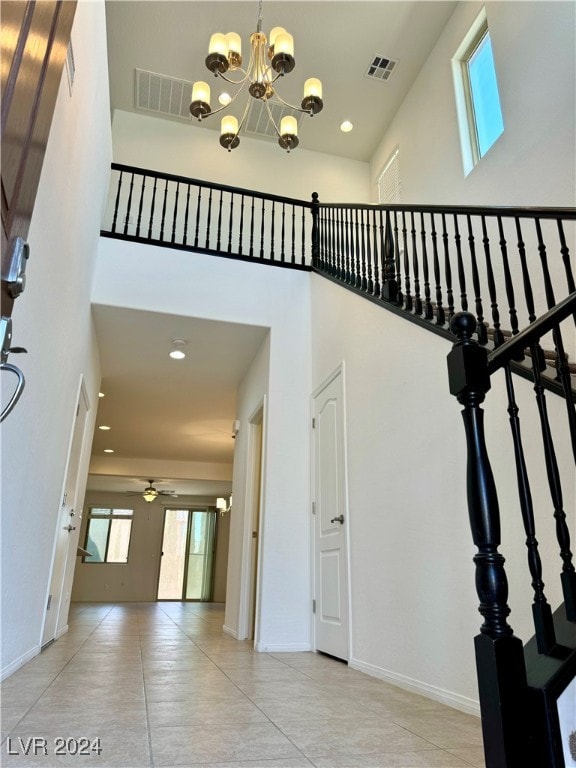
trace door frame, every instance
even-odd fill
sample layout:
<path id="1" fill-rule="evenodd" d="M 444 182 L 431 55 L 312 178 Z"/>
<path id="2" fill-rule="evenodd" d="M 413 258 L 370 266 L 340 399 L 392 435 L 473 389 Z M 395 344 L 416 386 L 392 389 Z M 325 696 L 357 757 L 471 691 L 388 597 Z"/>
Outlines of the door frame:
<path id="1" fill-rule="evenodd" d="M 265 394 L 248 417 L 247 453 L 246 462 L 246 483 L 244 501 L 243 543 L 239 625 L 241 639 L 248 639 L 252 633 L 250 622 L 250 607 L 252 588 L 252 568 L 256 567 L 256 580 L 254 602 L 254 625 L 253 638 L 254 648 L 258 648 L 260 640 L 261 599 L 261 579 L 263 551 L 265 496 L 266 438 L 267 398 Z M 258 536 L 256 549 L 252 545 L 253 520 L 258 516 Z"/>
<path id="2" fill-rule="evenodd" d="M 60 505 L 57 514 L 49 576 L 45 599 L 45 608 L 41 631 L 41 644 L 42 648 L 58 638 L 68 630 L 67 620 L 63 622 L 62 609 L 66 585 L 71 567 L 70 563 L 75 563 L 82 518 L 81 501 L 85 491 L 85 485 L 81 488 L 80 477 L 84 475 L 82 468 L 82 461 L 87 443 L 91 444 L 91 439 L 87 441 L 87 431 L 88 417 L 91 407 L 84 376 L 81 375 L 77 393 L 69 440 L 66 463 L 60 495 Z M 74 530 L 69 532 L 67 548 L 62 554 L 61 573 L 58 589 L 52 592 L 53 580 L 57 564 L 59 529 L 63 522 L 74 523 Z M 51 609 L 54 613 L 54 637 L 46 639 L 44 635 L 47 627 L 48 612 L 47 605 L 52 593 Z M 70 503 L 66 504 L 65 494 L 68 484 L 74 486 Z M 74 517 L 65 518 L 62 511 L 68 507 L 72 509 Z M 84 407 L 83 423 L 76 422 L 81 413 L 80 408 L 82 403 Z M 75 466 L 76 478 L 69 478 L 72 466 Z"/>
<path id="3" fill-rule="evenodd" d="M 311 465 L 311 500 L 315 502 L 316 480 L 315 431 L 312 427 L 312 420 L 314 412 L 314 401 L 327 386 L 340 376 L 342 397 L 342 420 L 343 458 L 345 521 L 345 545 L 347 592 L 346 609 L 348 613 L 347 629 L 348 663 L 353 657 L 352 597 L 350 530 L 348 468 L 347 441 L 347 423 L 345 362 L 343 359 L 330 374 L 313 390 L 311 397 L 310 445 Z M 317 541 L 316 530 L 316 515 L 311 513 L 311 583 L 310 606 L 310 630 L 313 650 L 317 652 L 316 639 L 316 629 L 315 612 L 312 608 L 317 591 L 316 552 Z"/>

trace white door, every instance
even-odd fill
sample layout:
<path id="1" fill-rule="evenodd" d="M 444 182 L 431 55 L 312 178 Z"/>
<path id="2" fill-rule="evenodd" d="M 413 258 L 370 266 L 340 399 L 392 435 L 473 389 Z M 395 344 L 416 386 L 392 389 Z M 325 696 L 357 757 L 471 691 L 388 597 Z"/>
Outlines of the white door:
<path id="1" fill-rule="evenodd" d="M 347 516 L 343 376 L 343 372 L 340 367 L 332 377 L 315 392 L 313 399 L 314 517 L 315 525 L 315 646 L 317 650 L 345 660 L 349 660 L 348 573 L 347 550 Z"/>
<path id="2" fill-rule="evenodd" d="M 67 626 L 67 612 L 70 600 L 71 583 L 66 586 L 67 565 L 75 562 L 80 523 L 80 511 L 75 508 L 78 491 L 78 473 L 88 408 L 88 402 L 82 384 L 76 409 L 76 413 L 60 510 L 59 510 L 51 579 L 42 639 L 42 646 L 52 642 Z"/>

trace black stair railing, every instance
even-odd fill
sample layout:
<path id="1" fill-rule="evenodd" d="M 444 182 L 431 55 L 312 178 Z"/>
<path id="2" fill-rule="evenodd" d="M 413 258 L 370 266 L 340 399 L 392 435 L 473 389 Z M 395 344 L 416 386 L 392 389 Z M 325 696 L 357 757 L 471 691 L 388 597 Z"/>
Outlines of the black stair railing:
<path id="1" fill-rule="evenodd" d="M 468 509 L 473 540 L 478 550 L 474 557 L 479 610 L 484 620 L 475 644 L 486 763 L 487 768 L 515 768 L 522 765 L 536 765 L 540 768 L 560 768 L 565 765 L 556 703 L 559 695 L 576 676 L 576 578 L 570 534 L 563 498 L 563 485 L 541 375 L 545 363 L 541 354 L 541 342 L 548 334 L 561 339 L 561 326 L 573 333 L 576 308 L 576 291 L 569 296 L 512 338 L 489 353 L 475 338 L 477 320 L 471 312 L 454 313 L 450 326 L 457 340 L 448 356 L 450 390 L 462 405 L 468 455 L 467 468 Z M 491 377 L 501 371 L 504 376 L 508 401 L 508 414 L 517 476 L 518 502 L 507 499 L 507 508 L 518 506 L 526 536 L 527 570 L 533 593 L 532 609 L 535 635 L 527 651 L 509 624 L 508 588 L 503 556 L 500 552 L 500 510 L 497 492 L 484 437 L 482 404 L 491 386 Z M 529 348 L 536 407 L 545 464 L 545 476 L 550 498 L 551 520 L 554 524 L 559 554 L 556 572 L 547 574 L 546 579 L 559 575 L 564 599 L 562 611 L 554 615 L 545 595 L 543 567 L 538 544 L 529 473 L 527 469 L 511 366 Z M 567 396 L 569 438 L 576 463 L 575 405 Z M 568 481 L 573 485 L 575 475 L 571 474 Z M 540 473 L 534 482 L 543 483 Z M 556 633 L 561 630 L 562 643 Z"/>
<path id="2" fill-rule="evenodd" d="M 310 215 L 312 202 L 289 198 L 113 163 L 109 201 L 102 230 L 102 236 L 200 252 L 242 260 L 257 261 L 300 269 L 310 269 L 313 221 Z"/>
<path id="3" fill-rule="evenodd" d="M 555 208 L 506 208 L 435 206 L 368 206 L 318 203 L 312 214 L 318 217 L 319 245 L 312 264 L 315 269 L 373 300 L 388 302 L 415 322 L 427 321 L 436 331 L 449 337 L 449 319 L 458 311 L 470 311 L 476 316 L 476 340 L 497 347 L 555 304 L 555 295 L 564 296 L 575 290 L 573 259 L 576 229 L 576 210 Z"/>

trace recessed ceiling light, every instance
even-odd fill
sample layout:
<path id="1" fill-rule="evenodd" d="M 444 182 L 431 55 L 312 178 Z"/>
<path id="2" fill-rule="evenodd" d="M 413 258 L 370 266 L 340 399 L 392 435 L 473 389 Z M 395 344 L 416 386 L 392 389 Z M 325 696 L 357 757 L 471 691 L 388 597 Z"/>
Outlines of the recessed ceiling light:
<path id="1" fill-rule="evenodd" d="M 353 127 L 353 124 L 348 120 L 344 120 L 340 125 L 340 130 L 343 132 L 348 132 L 352 131 Z"/>
<path id="2" fill-rule="evenodd" d="M 99 425 L 99 427 L 98 427 L 100 430 L 107 431 L 111 429 L 111 427 L 106 425 Z"/>
<path id="3" fill-rule="evenodd" d="M 114 449 L 104 449 L 104 451 L 102 452 L 110 454 L 114 453 Z"/>
<path id="4" fill-rule="evenodd" d="M 100 391 L 98 395 L 100 397 L 98 398 L 102 398 L 105 397 L 105 393 L 101 392 Z"/>
<path id="5" fill-rule="evenodd" d="M 232 99 L 229 93 L 225 92 L 223 92 L 219 95 L 218 99 L 219 103 L 223 106 L 227 106 L 231 101 Z"/>
<path id="6" fill-rule="evenodd" d="M 172 349 L 169 353 L 169 356 L 173 359 L 177 359 L 179 360 L 185 358 L 185 353 L 183 349 L 187 342 L 183 339 L 172 339 Z"/>

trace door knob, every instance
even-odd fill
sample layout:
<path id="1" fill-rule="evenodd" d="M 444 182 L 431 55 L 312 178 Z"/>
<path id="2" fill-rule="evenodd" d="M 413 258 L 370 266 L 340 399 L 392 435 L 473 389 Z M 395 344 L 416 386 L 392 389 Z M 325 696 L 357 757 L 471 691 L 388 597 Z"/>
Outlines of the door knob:
<path id="1" fill-rule="evenodd" d="M 343 514 L 340 515 L 335 517 L 330 520 L 331 523 L 338 522 L 342 524 L 344 523 L 344 518 Z"/>

